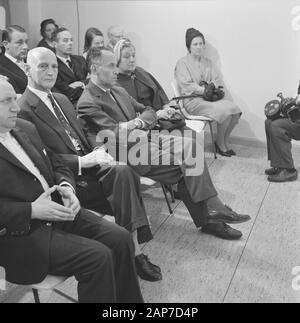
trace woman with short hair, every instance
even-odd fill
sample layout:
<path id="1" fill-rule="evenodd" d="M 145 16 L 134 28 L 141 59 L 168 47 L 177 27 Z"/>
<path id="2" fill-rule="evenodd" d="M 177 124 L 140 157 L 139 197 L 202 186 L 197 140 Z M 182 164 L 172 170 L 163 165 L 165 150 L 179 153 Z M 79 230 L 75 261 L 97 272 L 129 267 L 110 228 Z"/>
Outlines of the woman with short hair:
<path id="1" fill-rule="evenodd" d="M 56 52 L 53 40 L 52 39 L 53 32 L 58 28 L 58 26 L 53 19 L 46 19 L 42 21 L 40 25 L 40 30 L 41 36 L 44 38 L 38 43 L 37 47 L 44 47 L 49 49 L 55 53 Z"/>
<path id="2" fill-rule="evenodd" d="M 192 115 L 199 115 L 211 118 L 217 122 L 217 136 L 215 144 L 217 153 L 224 156 L 229 157 L 236 154 L 229 146 L 229 137 L 232 131 L 238 122 L 241 115 L 241 110 L 235 103 L 225 98 L 221 98 L 213 102 L 208 101 L 203 98 L 206 88 L 209 84 L 220 91 L 219 86 L 223 86 L 223 82 L 212 61 L 204 56 L 205 46 L 205 40 L 204 36 L 200 31 L 190 27 L 186 32 L 186 46 L 188 50 L 188 54 L 179 60 L 176 65 L 175 72 L 175 79 L 177 80 L 180 90 L 181 96 L 196 96 L 184 99 L 184 105 L 188 113 Z"/>

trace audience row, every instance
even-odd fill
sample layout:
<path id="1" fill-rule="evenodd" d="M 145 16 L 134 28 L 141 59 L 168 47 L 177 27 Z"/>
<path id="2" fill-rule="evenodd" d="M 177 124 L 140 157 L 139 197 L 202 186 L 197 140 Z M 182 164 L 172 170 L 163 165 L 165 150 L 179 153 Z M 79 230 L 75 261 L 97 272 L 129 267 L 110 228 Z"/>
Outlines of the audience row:
<path id="1" fill-rule="evenodd" d="M 109 302 L 138 302 L 142 300 L 136 276 L 149 281 L 158 281 L 163 278 L 160 267 L 152 263 L 141 251 L 140 244 L 150 241 L 153 237 L 140 190 L 140 176 L 146 176 L 163 184 L 176 186 L 179 198 L 183 201 L 195 224 L 202 232 L 226 239 L 239 239 L 243 234 L 227 224 L 249 221 L 249 216 L 236 213 L 221 201 L 212 181 L 204 157 L 202 144 L 197 133 L 189 129 L 157 80 L 148 72 L 136 65 L 134 45 L 123 34 L 121 28 L 115 27 L 109 29 L 110 42 L 103 48 L 103 34 L 93 27 L 86 32 L 85 57 L 73 54 L 73 39 L 69 30 L 56 25 L 54 20 L 50 19 L 40 24 L 43 38 L 38 47 L 28 51 L 28 38 L 25 30 L 19 26 L 8 26 L 2 36 L 2 43 L 5 49 L 0 58 L 0 74 L 9 79 L 0 81 L 0 153 L 1 173 L 6 170 L 4 180 L 10 183 L 1 185 L 0 200 L 0 230 L 7 239 L 0 245 L 2 258 L 0 264 L 8 270 L 8 280 L 18 283 L 31 283 L 40 281 L 48 274 L 68 276 L 74 275 L 79 283 L 78 292 L 80 301 Z M 186 37 L 187 57 L 178 62 L 175 73 L 183 94 L 192 96 L 185 100 L 195 100 L 192 80 L 198 80 L 204 74 L 204 83 L 195 87 L 199 94 L 205 94 L 214 82 L 214 90 L 223 84 L 216 74 L 210 61 L 202 59 L 204 36 L 194 29 L 188 29 Z M 233 102 L 223 98 L 226 109 L 219 108 L 214 101 L 195 113 L 206 112 L 218 122 L 218 140 L 216 144 L 220 153 L 228 157 L 235 154 L 228 146 L 228 137 L 242 112 Z M 128 156 L 133 145 L 128 138 L 135 135 L 141 140 L 140 148 L 148 158 L 146 163 L 134 163 Z M 116 225 L 110 224 L 80 207 L 78 203 L 84 208 L 114 216 Z M 20 163 L 25 165 L 27 176 L 15 169 Z M 21 251 L 26 255 L 26 272 L 19 269 L 24 267 L 23 258 L 18 258 Z M 179 130 L 176 134 L 163 132 L 174 125 Z M 30 190 L 15 189 L 15 185 L 23 187 L 27 182 Z M 41 239 L 43 243 L 41 249 L 35 242 Z M 127 232 L 131 233 L 132 247 L 129 241 Z M 15 131 L 16 113 L 19 118 Z M 104 138 L 99 137 L 99 133 L 106 133 Z M 15 100 L 15 93 L 19 94 L 19 100 Z M 163 164 L 163 160 L 169 160 L 170 164 Z M 1 144 L 7 149 L 1 152 Z M 19 260 L 16 268 L 16 256 Z M 197 105 L 191 101 L 192 107 Z"/>

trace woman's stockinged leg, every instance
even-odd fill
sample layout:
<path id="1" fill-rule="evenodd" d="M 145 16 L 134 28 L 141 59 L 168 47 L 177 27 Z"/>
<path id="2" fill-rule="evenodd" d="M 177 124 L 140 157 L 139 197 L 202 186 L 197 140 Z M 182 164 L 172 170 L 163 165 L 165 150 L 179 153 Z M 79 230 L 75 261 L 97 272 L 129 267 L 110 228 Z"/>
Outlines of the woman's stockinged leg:
<path id="1" fill-rule="evenodd" d="M 225 144 L 225 135 L 228 128 L 231 122 L 232 116 L 230 116 L 222 123 L 218 123 L 217 126 L 217 135 L 216 142 L 220 149 L 226 152 L 227 148 Z"/>
<path id="2" fill-rule="evenodd" d="M 225 132 L 224 141 L 226 149 L 227 150 L 229 150 L 229 137 L 231 133 L 235 127 L 238 123 L 240 118 L 240 114 L 239 113 L 237 114 L 232 115 L 231 120 L 228 127 Z"/>

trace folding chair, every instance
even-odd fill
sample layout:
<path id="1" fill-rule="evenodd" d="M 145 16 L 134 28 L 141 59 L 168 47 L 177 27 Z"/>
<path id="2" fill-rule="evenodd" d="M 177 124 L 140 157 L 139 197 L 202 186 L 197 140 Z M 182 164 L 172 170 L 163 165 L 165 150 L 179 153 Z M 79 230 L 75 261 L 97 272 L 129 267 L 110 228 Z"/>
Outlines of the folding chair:
<path id="1" fill-rule="evenodd" d="M 204 128 L 207 123 L 209 125 L 211 138 L 213 151 L 214 153 L 214 158 L 217 159 L 217 158 L 214 141 L 213 133 L 212 124 L 214 120 L 208 117 L 195 115 L 190 115 L 186 110 L 184 107 L 182 99 L 175 99 L 179 97 L 180 97 L 179 85 L 178 84 L 177 80 L 174 79 L 171 83 L 171 84 L 175 97 L 174 99 L 179 106 L 181 114 L 183 115 L 186 120 L 196 121 L 204 123 L 204 127 L 202 129 Z"/>
<path id="2" fill-rule="evenodd" d="M 160 183 L 161 186 L 163 191 L 164 195 L 168 208 L 170 215 L 174 214 L 173 213 L 173 210 L 170 204 L 167 194 L 167 191 L 168 189 L 171 195 L 171 202 L 174 203 L 175 201 L 174 194 L 171 184 L 169 188 L 164 184 Z M 140 177 L 140 183 L 143 185 L 148 186 L 152 186 L 156 184 L 156 181 L 153 180 L 147 177 Z"/>
<path id="3" fill-rule="evenodd" d="M 36 303 L 40 303 L 39 292 L 39 291 L 44 290 L 51 290 L 70 301 L 74 303 L 77 303 L 78 301 L 62 292 L 56 289 L 56 287 L 66 281 L 69 277 L 65 277 L 59 276 L 48 275 L 42 282 L 37 284 L 33 284 L 29 286 L 32 290 L 35 302 Z"/>

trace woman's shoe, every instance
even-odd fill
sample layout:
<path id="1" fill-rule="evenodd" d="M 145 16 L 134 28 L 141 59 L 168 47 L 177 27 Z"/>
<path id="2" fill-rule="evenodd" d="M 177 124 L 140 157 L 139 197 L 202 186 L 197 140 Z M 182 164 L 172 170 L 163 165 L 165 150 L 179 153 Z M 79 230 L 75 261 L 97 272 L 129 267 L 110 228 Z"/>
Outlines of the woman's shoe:
<path id="1" fill-rule="evenodd" d="M 227 152 L 221 150 L 215 141 L 215 145 L 216 153 L 220 154 L 221 156 L 230 157 L 231 157 L 231 154 Z"/>
<path id="2" fill-rule="evenodd" d="M 231 149 L 225 152 L 228 153 L 232 156 L 235 156 L 236 154 L 237 153 L 233 150 Z"/>

